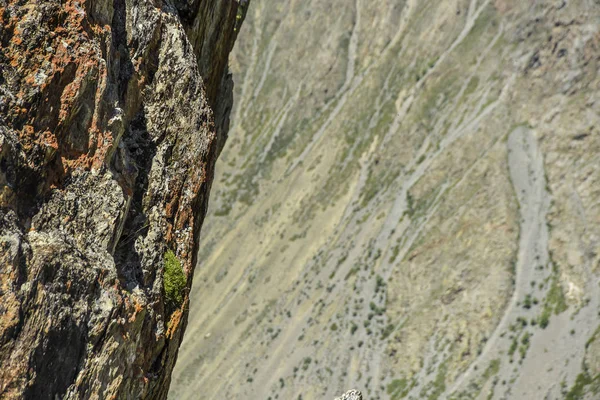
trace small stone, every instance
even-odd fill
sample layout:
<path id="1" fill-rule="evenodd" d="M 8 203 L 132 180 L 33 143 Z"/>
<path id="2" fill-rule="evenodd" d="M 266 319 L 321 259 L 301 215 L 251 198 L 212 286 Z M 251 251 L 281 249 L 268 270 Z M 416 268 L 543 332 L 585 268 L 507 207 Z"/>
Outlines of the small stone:
<path id="1" fill-rule="evenodd" d="M 363 400 L 363 397 L 361 392 L 357 390 L 353 389 L 348 391 L 345 394 L 340 397 L 339 397 L 334 400 Z"/>

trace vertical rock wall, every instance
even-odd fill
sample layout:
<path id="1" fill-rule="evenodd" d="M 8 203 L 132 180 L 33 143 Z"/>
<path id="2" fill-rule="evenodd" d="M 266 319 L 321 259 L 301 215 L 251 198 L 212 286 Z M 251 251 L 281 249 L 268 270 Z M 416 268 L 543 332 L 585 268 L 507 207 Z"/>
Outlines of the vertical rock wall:
<path id="1" fill-rule="evenodd" d="M 0 366 L 0 397 L 8 399 L 165 398 L 187 318 L 188 297 L 215 161 L 225 140 L 232 99 L 232 83 L 226 63 L 247 7 L 234 0 L 46 0 L 0 0 Z M 175 254 L 169 273 L 165 274 L 165 254 Z"/>

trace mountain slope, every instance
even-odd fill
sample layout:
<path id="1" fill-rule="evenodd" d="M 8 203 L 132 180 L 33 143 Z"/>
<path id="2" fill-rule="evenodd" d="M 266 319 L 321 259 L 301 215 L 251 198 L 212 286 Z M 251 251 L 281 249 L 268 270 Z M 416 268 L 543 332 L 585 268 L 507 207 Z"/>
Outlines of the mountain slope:
<path id="1" fill-rule="evenodd" d="M 217 166 L 217 183 L 201 244 L 200 263 L 191 297 L 190 324 L 175 372 L 171 398 L 192 398 L 201 390 L 204 398 L 326 399 L 355 386 L 369 399 L 429 398 L 560 398 L 580 392 L 593 399 L 599 388 L 600 354 L 595 336 L 599 325 L 600 156 L 599 115 L 600 8 L 593 0 L 522 2 L 506 0 L 390 1 L 287 1 L 274 4 L 259 0 L 251 6 L 242 37 L 233 52 L 232 68 L 237 81 L 230 139 Z"/>

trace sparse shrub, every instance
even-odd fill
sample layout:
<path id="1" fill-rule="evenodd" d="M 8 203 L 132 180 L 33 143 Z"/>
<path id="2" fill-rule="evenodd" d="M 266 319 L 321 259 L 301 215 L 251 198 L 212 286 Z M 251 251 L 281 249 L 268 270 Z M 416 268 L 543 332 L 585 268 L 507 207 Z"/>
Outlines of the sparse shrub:
<path id="1" fill-rule="evenodd" d="M 512 357 L 514 353 L 517 349 L 518 345 L 517 338 L 514 338 L 512 342 L 511 343 L 510 347 L 508 351 L 508 355 L 511 357 Z"/>
<path id="2" fill-rule="evenodd" d="M 306 357 L 303 361 L 302 369 L 305 371 L 308 369 L 312 361 L 313 360 L 309 357 Z"/>
<path id="3" fill-rule="evenodd" d="M 545 308 L 540 317 L 539 322 L 541 328 L 545 329 L 549 324 L 550 310 L 547 308 Z"/>
<path id="4" fill-rule="evenodd" d="M 515 320 L 522 326 L 520 327 L 525 327 L 529 324 L 528 323 L 526 319 L 522 317 L 519 317 Z"/>
<path id="5" fill-rule="evenodd" d="M 387 339 L 392 332 L 394 328 L 394 325 L 390 323 L 382 330 L 381 339 L 383 340 Z"/>
<path id="6" fill-rule="evenodd" d="M 532 305 L 532 302 L 531 295 L 527 294 L 523 302 L 523 308 L 528 309 L 530 309 Z"/>
<path id="7" fill-rule="evenodd" d="M 377 274 L 376 279 L 375 293 L 378 293 L 380 289 L 382 289 L 386 284 L 384 278 Z"/>

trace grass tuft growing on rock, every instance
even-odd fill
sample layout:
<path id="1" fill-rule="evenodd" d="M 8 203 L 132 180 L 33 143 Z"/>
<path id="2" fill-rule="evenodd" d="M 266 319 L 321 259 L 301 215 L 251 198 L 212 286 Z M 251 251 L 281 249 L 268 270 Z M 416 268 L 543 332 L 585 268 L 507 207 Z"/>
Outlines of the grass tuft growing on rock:
<path id="1" fill-rule="evenodd" d="M 168 306 L 174 309 L 180 307 L 183 301 L 183 292 L 187 281 L 180 262 L 172 250 L 168 250 L 165 254 L 164 259 L 165 266 L 164 269 L 163 284 L 166 302 Z"/>

